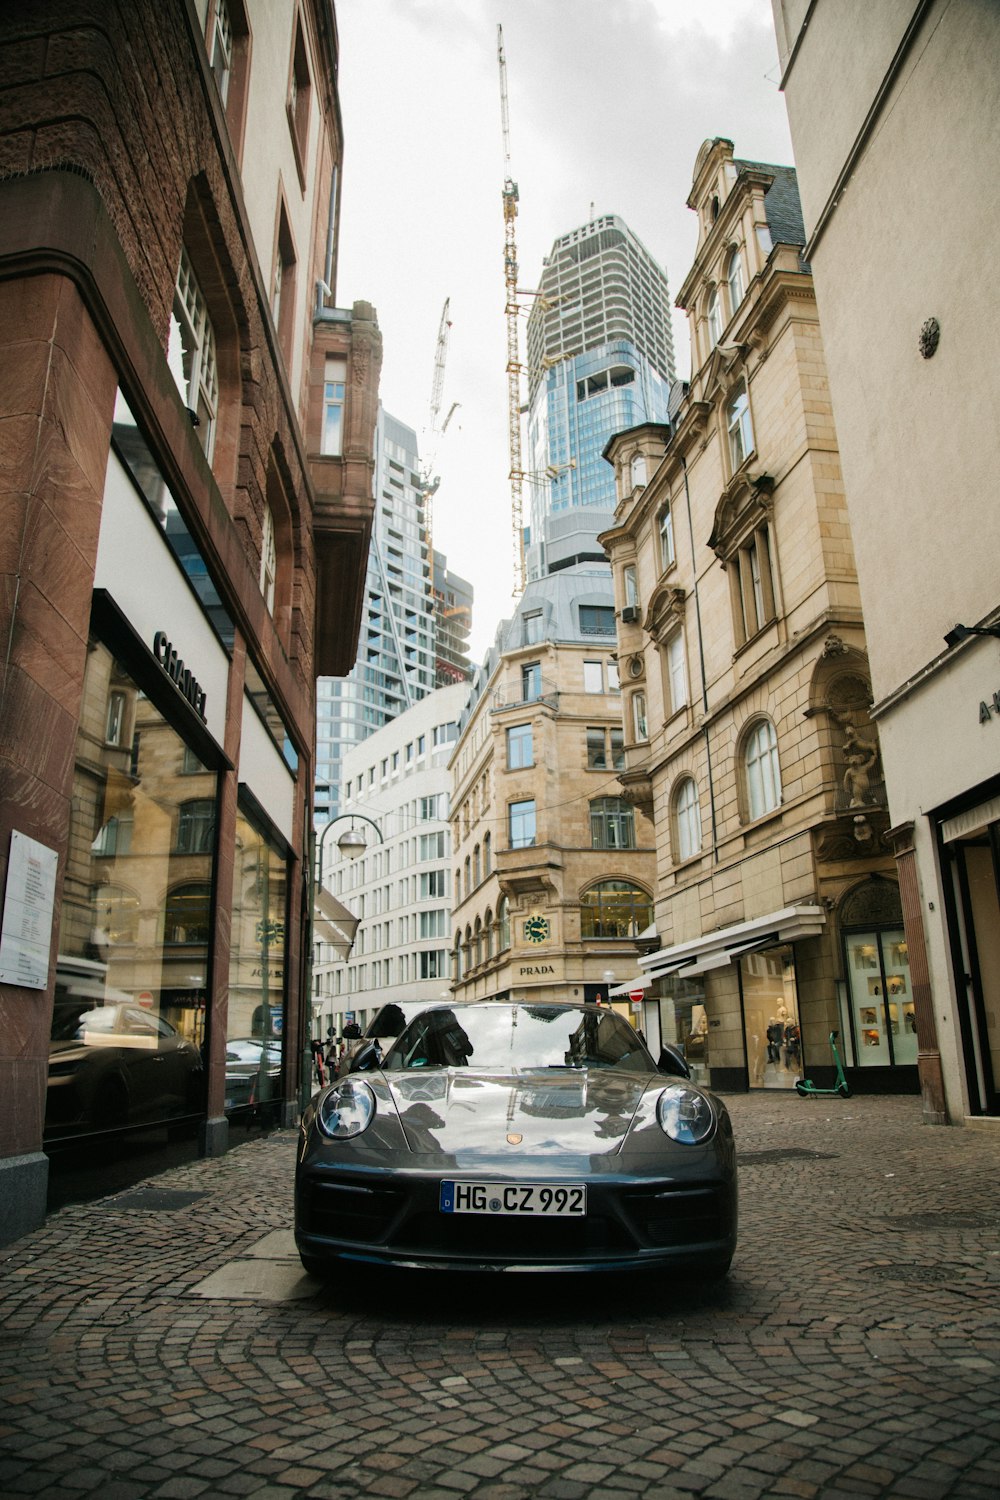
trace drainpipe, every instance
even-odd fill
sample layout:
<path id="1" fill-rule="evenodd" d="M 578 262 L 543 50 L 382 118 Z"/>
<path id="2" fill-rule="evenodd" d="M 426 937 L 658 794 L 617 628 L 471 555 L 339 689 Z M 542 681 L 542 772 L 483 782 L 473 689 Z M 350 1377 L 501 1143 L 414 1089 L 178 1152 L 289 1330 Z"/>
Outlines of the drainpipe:
<path id="1" fill-rule="evenodd" d="M 696 564 L 692 514 L 686 460 L 683 455 L 678 455 L 682 468 L 687 518 L 692 560 L 693 592 L 694 596 L 703 713 L 707 717 L 709 708 L 704 653 L 704 647 Z M 710 739 L 708 725 L 704 723 L 702 729 L 705 746 L 710 806 L 713 859 L 717 863 L 719 858 Z"/>

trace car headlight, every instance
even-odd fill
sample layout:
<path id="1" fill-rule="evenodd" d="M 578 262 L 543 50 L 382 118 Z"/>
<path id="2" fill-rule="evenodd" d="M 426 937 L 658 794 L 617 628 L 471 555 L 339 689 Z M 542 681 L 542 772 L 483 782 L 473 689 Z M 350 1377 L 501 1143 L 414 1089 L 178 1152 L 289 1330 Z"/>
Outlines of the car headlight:
<path id="1" fill-rule="evenodd" d="M 322 1096 L 317 1107 L 317 1122 L 323 1133 L 333 1139 L 346 1139 L 360 1135 L 369 1125 L 374 1117 L 376 1108 L 375 1097 L 370 1087 L 361 1079 L 349 1078 Z"/>
<path id="2" fill-rule="evenodd" d="M 705 1140 L 711 1133 L 715 1125 L 715 1117 L 711 1105 L 703 1095 L 692 1089 L 684 1087 L 672 1087 L 663 1090 L 657 1101 L 657 1119 L 661 1128 L 671 1139 L 684 1144 L 697 1144 Z"/>

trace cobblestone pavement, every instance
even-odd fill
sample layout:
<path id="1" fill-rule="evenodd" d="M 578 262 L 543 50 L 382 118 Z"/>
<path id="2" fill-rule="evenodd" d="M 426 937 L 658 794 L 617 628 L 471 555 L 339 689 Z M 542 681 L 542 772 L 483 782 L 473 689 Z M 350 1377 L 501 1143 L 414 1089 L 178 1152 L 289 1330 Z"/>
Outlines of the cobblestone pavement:
<path id="1" fill-rule="evenodd" d="M 55 1212 L 43 1228 L 0 1253 L 0 1492 L 2 1496 L 188 1497 L 398 1497 L 419 1500 L 577 1500 L 583 1497 L 897 1497 L 998 1500 L 1000 1486 L 1000 1131 L 922 1127 L 915 1098 L 809 1099 L 761 1093 L 730 1098 L 741 1159 L 741 1242 L 728 1284 L 707 1292 L 659 1285 L 647 1279 L 493 1277 L 468 1289 L 452 1278 L 407 1277 L 400 1291 L 367 1281 L 329 1288 L 300 1275 L 289 1239 L 294 1133 L 250 1139 L 220 1159 L 191 1161 L 129 1191 Z"/>

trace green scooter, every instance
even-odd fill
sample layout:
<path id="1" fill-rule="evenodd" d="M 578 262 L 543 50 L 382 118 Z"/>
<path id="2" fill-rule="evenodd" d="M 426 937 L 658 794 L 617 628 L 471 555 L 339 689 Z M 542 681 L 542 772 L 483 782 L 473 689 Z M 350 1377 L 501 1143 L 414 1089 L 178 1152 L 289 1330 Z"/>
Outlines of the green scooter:
<path id="1" fill-rule="evenodd" d="M 808 1096 L 839 1095 L 844 1098 L 851 1097 L 851 1089 L 846 1079 L 836 1045 L 838 1031 L 831 1031 L 829 1039 L 836 1065 L 837 1081 L 833 1088 L 819 1088 L 809 1080 L 803 1079 L 796 1080 L 795 1087 L 799 1095 Z"/>

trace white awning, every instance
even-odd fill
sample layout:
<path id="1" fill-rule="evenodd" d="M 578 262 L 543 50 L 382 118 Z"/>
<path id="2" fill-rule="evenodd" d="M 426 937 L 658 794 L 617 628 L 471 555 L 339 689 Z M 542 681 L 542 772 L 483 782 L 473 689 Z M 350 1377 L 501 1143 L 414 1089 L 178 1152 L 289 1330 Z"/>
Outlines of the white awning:
<path id="1" fill-rule="evenodd" d="M 729 964 L 745 953 L 818 935 L 825 925 L 826 914 L 823 908 L 813 905 L 788 907 L 714 932 L 638 959 L 643 974 L 640 984 L 672 974 L 680 978 L 697 975 Z M 621 988 L 625 992 L 634 985 L 628 984 Z"/>
<path id="2" fill-rule="evenodd" d="M 314 892 L 314 935 L 334 947 L 340 959 L 346 960 L 350 955 L 359 921 L 344 905 L 321 885 L 317 885 Z"/>

